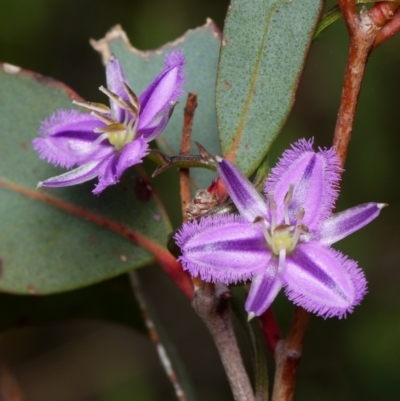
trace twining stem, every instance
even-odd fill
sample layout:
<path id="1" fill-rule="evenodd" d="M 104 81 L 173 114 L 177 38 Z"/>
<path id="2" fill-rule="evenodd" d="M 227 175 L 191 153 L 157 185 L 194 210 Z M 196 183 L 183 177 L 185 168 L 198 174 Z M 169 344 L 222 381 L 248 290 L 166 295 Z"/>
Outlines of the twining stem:
<path id="1" fill-rule="evenodd" d="M 230 294 L 228 288 L 224 286 L 205 283 L 198 277 L 192 278 L 195 291 L 195 295 L 193 301 L 193 307 L 208 328 L 215 344 L 218 350 L 234 396 L 234 399 L 238 401 L 254 401 L 254 396 L 249 379 L 244 367 L 234 332 L 230 313 L 229 304 Z M 194 113 L 197 106 L 197 95 L 194 93 L 189 93 L 184 111 L 184 123 L 182 133 L 182 137 L 180 155 L 185 156 L 189 155 L 190 151 L 190 144 Z M 187 221 L 186 211 L 188 204 L 192 201 L 190 186 L 190 177 L 189 169 L 185 168 L 180 168 L 180 194 L 181 198 L 183 222 Z"/>
<path id="2" fill-rule="evenodd" d="M 155 325 L 149 313 L 145 298 L 142 292 L 137 274 L 135 271 L 130 271 L 129 276 L 134 295 L 137 301 L 150 338 L 156 349 L 160 360 L 165 372 L 173 387 L 178 401 L 187 401 L 187 398 L 181 385 L 180 385 L 178 377 L 169 358 L 164 346 L 163 345 Z"/>
<path id="3" fill-rule="evenodd" d="M 379 29 L 374 23 L 368 11 L 364 8 L 358 16 L 353 0 L 340 0 L 339 2 L 350 36 L 350 44 L 340 104 L 334 137 L 333 144 L 340 159 L 342 167 L 344 166 L 351 136 L 358 99 L 368 57 L 372 49 L 377 34 Z"/>
<path id="4" fill-rule="evenodd" d="M 385 29 L 386 26 L 390 27 L 392 21 L 385 25 L 394 15 L 395 10 L 399 7 L 400 3 L 396 2 L 386 2 L 378 3 L 368 11 L 364 7 L 358 16 L 355 4 L 352 0 L 338 0 L 350 37 L 350 44 L 340 104 L 333 143 L 343 167 L 345 163 L 354 121 L 359 96 L 366 65 L 369 55 L 376 43 L 378 38 L 382 40 L 388 39 L 388 33 Z M 390 33 L 396 29 L 390 28 Z M 384 35 L 379 36 L 382 31 Z"/>
<path id="5" fill-rule="evenodd" d="M 396 10 L 400 6 L 400 2 L 396 1 L 383 1 L 374 5 L 369 11 L 370 16 L 374 23 L 378 27 L 382 27 L 388 23 L 388 21 L 392 19 Z M 380 32 L 378 35 L 379 36 Z"/>
<path id="6" fill-rule="evenodd" d="M 188 95 L 186 105 L 184 111 L 184 122 L 182 132 L 180 155 L 184 156 L 188 156 L 190 153 L 191 135 L 193 123 L 194 113 L 197 106 L 197 93 L 190 92 Z M 190 181 L 190 173 L 189 168 L 180 168 L 179 172 L 180 182 L 180 193 L 182 210 L 183 222 L 186 222 L 186 209 L 192 198 L 191 194 Z"/>
<path id="7" fill-rule="evenodd" d="M 383 27 L 379 32 L 376 38 L 374 43 L 374 47 L 378 46 L 384 42 L 389 39 L 396 33 L 400 32 L 400 7 L 399 9 L 400 3 L 395 2 L 397 3 L 391 3 L 392 6 L 397 6 L 396 10 L 393 9 L 394 13 L 389 22 L 385 25 Z"/>
<path id="8" fill-rule="evenodd" d="M 191 135 L 193 124 L 194 114 L 197 107 L 197 93 L 189 92 L 184 110 L 184 121 L 182 131 L 180 154 L 182 156 L 187 156 L 190 154 L 191 140 Z M 192 201 L 190 182 L 190 172 L 189 168 L 179 168 L 180 186 L 180 192 L 183 224 L 187 221 L 187 215 L 186 213 L 188 204 Z M 191 279 L 195 289 L 199 288 L 201 284 L 200 278 L 196 277 Z"/>
<path id="9" fill-rule="evenodd" d="M 229 305 L 230 293 L 228 288 L 220 284 L 204 283 L 195 293 L 193 301 L 193 307 L 205 324 L 209 330 L 220 355 L 222 363 L 228 378 L 233 395 L 235 401 L 255 401 L 254 394 L 246 371 L 244 367 L 233 328 Z"/>
<path id="10" fill-rule="evenodd" d="M 375 5 L 369 12 L 364 7 L 358 16 L 354 0 L 338 0 L 350 37 L 350 45 L 336 127 L 333 140 L 333 145 L 339 157 L 342 167 L 344 166 L 346 158 L 354 121 L 357 104 L 368 57 L 376 42 L 381 27 L 384 26 L 381 32 L 385 29 L 385 24 L 393 15 L 393 11 L 399 7 L 398 3 L 385 2 Z M 287 338 L 279 342 L 276 347 L 275 356 L 277 362 L 272 401 L 291 401 L 293 397 L 296 372 L 300 360 L 304 338 L 308 325 L 310 314 L 300 307 L 296 307 Z M 395 14 L 397 17 L 398 10 Z"/>
<path id="11" fill-rule="evenodd" d="M 276 366 L 275 370 L 274 389 L 272 397 L 272 401 L 287 401 L 292 400 L 295 386 L 295 379 L 298 366 L 302 354 L 302 350 L 305 334 L 307 330 L 310 314 L 301 307 L 296 307 L 292 320 L 288 334 L 285 340 L 279 341 L 275 349 L 275 358 Z"/>
<path id="12" fill-rule="evenodd" d="M 264 337 L 269 350 L 272 356 L 276 355 L 275 354 L 275 349 L 277 345 L 282 339 L 280 332 L 279 326 L 277 322 L 273 311 L 271 307 L 270 307 L 260 316 L 259 321 L 260 319 L 261 329 Z"/>

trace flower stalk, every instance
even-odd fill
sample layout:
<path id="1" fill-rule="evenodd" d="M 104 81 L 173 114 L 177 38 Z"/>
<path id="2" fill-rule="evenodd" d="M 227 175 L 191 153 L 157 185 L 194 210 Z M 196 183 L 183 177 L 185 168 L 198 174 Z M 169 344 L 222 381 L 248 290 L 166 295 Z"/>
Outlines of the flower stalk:
<path id="1" fill-rule="evenodd" d="M 243 364 L 233 327 L 229 305 L 230 293 L 227 286 L 220 284 L 205 283 L 196 291 L 192 304 L 196 312 L 203 321 L 209 330 L 220 355 L 233 395 L 235 401 L 255 401 L 254 395 L 249 378 Z"/>

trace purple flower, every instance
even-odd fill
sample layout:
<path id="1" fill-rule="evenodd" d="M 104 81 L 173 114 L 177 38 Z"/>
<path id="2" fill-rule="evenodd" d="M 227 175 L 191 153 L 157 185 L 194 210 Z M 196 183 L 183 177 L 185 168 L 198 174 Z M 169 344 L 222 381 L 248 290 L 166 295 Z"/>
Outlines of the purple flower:
<path id="1" fill-rule="evenodd" d="M 106 67 L 107 89 L 101 86 L 99 89 L 109 97 L 110 107 L 97 103 L 73 102 L 90 110 L 91 114 L 70 110 L 59 110 L 42 123 L 39 133 L 40 137 L 33 140 L 34 149 L 39 152 L 40 158 L 47 159 L 50 163 L 67 168 L 78 167 L 63 174 L 38 183 L 38 187 L 61 187 L 79 184 L 98 177 L 99 181 L 93 192 L 97 195 L 108 186 L 118 182 L 123 172 L 129 167 L 142 162 L 142 158 L 149 153 L 148 143 L 159 135 L 167 124 L 177 100 L 183 93 L 182 86 L 185 81 L 183 72 L 184 58 L 181 52 L 171 52 L 166 58 L 163 70 L 138 98 L 128 85 L 120 64 L 116 58 L 111 58 Z"/>
<path id="2" fill-rule="evenodd" d="M 175 237 L 182 251 L 180 259 L 184 268 L 194 276 L 199 276 L 204 280 L 228 284 L 243 280 L 251 279 L 252 283 L 245 307 L 250 318 L 261 315 L 271 304 L 283 286 L 290 300 L 310 311 L 325 317 L 342 317 L 360 302 L 366 292 L 366 282 L 363 272 L 358 268 L 357 263 L 330 247 L 336 242 L 364 226 L 377 217 L 384 204 L 368 203 L 334 214 L 332 209 L 337 198 L 341 169 L 334 149 L 313 151 L 312 142 L 301 139 L 285 152 L 275 168 L 271 171 L 265 186 L 266 201 L 242 173 L 228 161 L 217 157 L 217 169 L 240 215 L 225 215 L 205 218 L 184 224 Z"/>

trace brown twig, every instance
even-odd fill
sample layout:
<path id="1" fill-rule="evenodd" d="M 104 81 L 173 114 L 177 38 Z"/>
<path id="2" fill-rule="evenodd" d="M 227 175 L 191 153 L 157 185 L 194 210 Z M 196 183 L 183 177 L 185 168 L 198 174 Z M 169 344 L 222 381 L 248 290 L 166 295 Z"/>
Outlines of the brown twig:
<path id="1" fill-rule="evenodd" d="M 397 9 L 394 13 L 390 21 L 381 29 L 376 37 L 374 44 L 374 47 L 376 47 L 392 37 L 394 34 L 400 32 L 400 8 L 397 8 Z M 400 3 L 391 3 L 394 5 L 400 6 Z"/>
<path id="2" fill-rule="evenodd" d="M 355 116 L 356 108 L 367 61 L 369 55 L 371 51 L 377 34 L 379 29 L 374 23 L 368 11 L 364 7 L 361 11 L 360 15 L 357 15 L 354 0 L 338 0 L 350 35 L 350 44 L 339 110 L 333 142 L 335 148 L 343 166 L 345 162 Z"/>
<path id="3" fill-rule="evenodd" d="M 381 1 L 383 2 L 376 3 L 369 11 L 370 16 L 372 20 L 377 27 L 382 27 L 393 17 L 394 13 L 400 4 L 399 2 L 389 1 Z"/>
<path id="4" fill-rule="evenodd" d="M 182 132 L 180 155 L 187 156 L 190 154 L 191 142 L 191 135 L 193 124 L 194 114 L 198 104 L 197 101 L 197 94 L 193 92 L 189 92 L 184 110 L 184 120 Z M 182 214 L 183 223 L 187 221 L 187 207 L 190 203 L 192 199 L 190 183 L 190 172 L 189 168 L 182 168 L 179 170 L 180 186 L 180 191 Z M 199 288 L 201 284 L 200 278 L 196 277 L 191 279 L 195 289 Z"/>
<path id="5" fill-rule="evenodd" d="M 365 7 L 361 11 L 358 16 L 354 0 L 338 0 L 350 37 L 350 44 L 340 104 L 333 142 L 334 146 L 341 161 L 342 167 L 344 166 L 346 158 L 357 106 L 362 81 L 364 76 L 366 64 L 370 53 L 380 37 L 385 40 L 400 28 L 395 26 L 398 24 L 397 17 L 393 24 L 393 18 L 394 12 L 400 5 L 398 2 L 386 2 L 378 3 L 368 11 Z M 387 24 L 390 19 L 392 20 Z"/>
<path id="6" fill-rule="evenodd" d="M 204 283 L 196 292 L 193 302 L 193 306 L 196 312 L 207 326 L 218 350 L 234 396 L 234 400 L 239 401 L 254 401 L 254 394 L 246 371 L 243 364 L 234 331 L 229 306 L 230 295 L 229 290 L 226 286 L 219 284 Z"/>
<path id="7" fill-rule="evenodd" d="M 387 2 L 373 7 L 370 14 L 367 9 L 363 8 L 358 16 L 354 0 L 338 0 L 350 37 L 350 45 L 342 93 L 333 143 L 341 162 L 344 167 L 346 158 L 362 81 L 365 71 L 367 60 L 379 32 L 379 28 L 384 25 L 393 14 L 390 10 L 397 8 Z M 300 360 L 304 338 L 308 325 L 310 314 L 301 307 L 296 307 L 287 338 L 279 342 L 276 348 L 275 357 L 277 361 L 272 401 L 291 401 L 294 391 L 296 371 Z"/>
<path id="8" fill-rule="evenodd" d="M 302 350 L 305 334 L 307 330 L 310 314 L 301 307 L 296 307 L 292 320 L 287 338 L 278 343 L 275 350 L 276 370 L 275 369 L 274 389 L 272 397 L 272 401 L 288 401 L 292 399 L 294 392 L 295 382 L 295 378 L 299 362 L 302 354 Z"/>
<path id="9" fill-rule="evenodd" d="M 194 113 L 197 106 L 197 94 L 190 92 L 188 95 L 186 105 L 184 111 L 184 122 L 182 130 L 182 137 L 181 142 L 180 155 L 187 156 L 190 154 L 191 140 L 191 135 L 193 123 Z M 188 168 L 182 168 L 179 170 L 180 182 L 180 191 L 182 210 L 183 221 L 186 222 L 186 211 L 187 205 L 191 202 L 190 173 Z"/>
<path id="10" fill-rule="evenodd" d="M 135 271 L 130 271 L 129 276 L 134 295 L 137 301 L 150 338 L 156 349 L 160 360 L 165 372 L 173 387 L 178 401 L 187 401 L 187 398 L 177 376 L 163 344 L 161 340 L 155 325 L 149 313 L 145 298 L 142 292 L 140 285 L 139 280 Z"/>

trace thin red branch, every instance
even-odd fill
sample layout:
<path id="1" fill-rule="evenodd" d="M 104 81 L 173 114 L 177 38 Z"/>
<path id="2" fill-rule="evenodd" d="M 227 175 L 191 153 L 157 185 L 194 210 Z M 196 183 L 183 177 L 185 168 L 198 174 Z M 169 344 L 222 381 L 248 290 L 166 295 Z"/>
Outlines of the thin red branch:
<path id="1" fill-rule="evenodd" d="M 357 29 L 359 24 L 359 17 L 357 13 L 356 4 L 355 0 L 338 0 L 338 3 L 341 9 L 342 14 L 348 30 L 349 31 L 349 35 L 352 36 Z"/>
<path id="2" fill-rule="evenodd" d="M 376 47 L 392 37 L 396 33 L 400 32 L 400 8 L 397 9 L 389 22 L 385 25 L 383 27 L 378 34 L 376 38 L 374 43 L 374 47 Z M 397 5 L 397 7 L 399 7 L 400 3 L 392 3 Z"/>
<path id="3" fill-rule="evenodd" d="M 350 45 L 343 87 L 337 121 L 334 135 L 333 144 L 341 161 L 341 165 L 344 166 L 351 136 L 359 95 L 367 61 L 379 29 L 373 22 L 369 13 L 365 8 L 357 17 L 358 21 L 357 26 L 354 27 L 353 17 L 348 21 L 345 17 L 345 21 L 350 33 Z M 339 5 L 343 7 L 342 3 L 348 3 L 348 1 L 339 0 Z M 345 8 L 342 8 L 343 15 L 346 16 Z"/>
<path id="4" fill-rule="evenodd" d="M 182 132 L 180 155 L 186 156 L 190 154 L 191 142 L 191 135 L 193 124 L 194 114 L 198 104 L 197 101 L 197 94 L 193 92 L 189 92 L 184 110 L 184 120 Z M 187 205 L 192 201 L 190 182 L 190 172 L 189 168 L 182 168 L 179 170 L 180 186 L 180 191 L 182 214 L 183 223 L 187 221 Z M 201 284 L 200 278 L 196 277 L 191 279 L 195 289 L 199 288 Z"/>
<path id="5" fill-rule="evenodd" d="M 350 45 L 342 93 L 333 143 L 341 162 L 344 167 L 355 116 L 356 108 L 367 61 L 379 32 L 379 28 L 384 25 L 393 14 L 394 5 L 385 3 L 372 8 L 370 13 L 364 8 L 358 16 L 354 0 L 338 0 L 350 37 Z M 300 360 L 304 338 L 308 325 L 310 314 L 300 307 L 296 307 L 293 319 L 286 339 L 279 342 L 276 347 L 275 356 L 277 362 L 272 401 L 291 401 L 293 397 L 297 368 Z"/>
<path id="6" fill-rule="evenodd" d="M 275 349 L 278 343 L 282 338 L 280 332 L 279 326 L 277 322 L 273 311 L 271 307 L 270 307 L 260 316 L 259 321 L 260 319 L 261 329 L 263 334 L 267 345 L 271 355 L 275 356 Z"/>
<path id="7" fill-rule="evenodd" d="M 288 335 L 286 339 L 279 342 L 276 348 L 275 355 L 276 365 L 274 385 L 274 389 L 272 397 L 272 401 L 288 401 L 292 399 L 294 393 L 295 383 L 295 377 L 302 353 L 303 344 L 306 331 L 307 331 L 310 314 L 301 307 L 296 307 L 292 320 Z"/>
<path id="8" fill-rule="evenodd" d="M 186 156 L 190 154 L 191 140 L 191 135 L 195 110 L 197 106 L 197 94 L 190 92 L 188 95 L 186 105 L 184 111 L 184 122 L 182 130 L 182 137 L 181 142 L 180 155 Z M 180 180 L 180 191 L 182 210 L 183 221 L 186 222 L 186 209 L 192 198 L 191 194 L 190 181 L 190 173 L 188 168 L 181 168 L 179 172 Z"/>
<path id="9" fill-rule="evenodd" d="M 400 4 L 399 2 L 387 1 L 381 1 L 383 2 L 376 3 L 369 11 L 370 16 L 372 20 L 377 27 L 382 27 L 393 17 L 394 13 Z"/>

